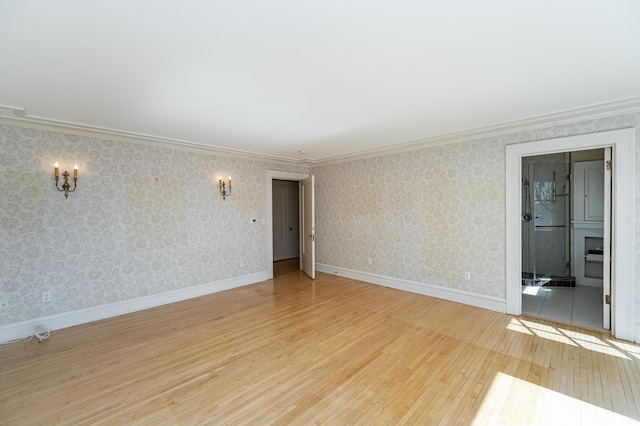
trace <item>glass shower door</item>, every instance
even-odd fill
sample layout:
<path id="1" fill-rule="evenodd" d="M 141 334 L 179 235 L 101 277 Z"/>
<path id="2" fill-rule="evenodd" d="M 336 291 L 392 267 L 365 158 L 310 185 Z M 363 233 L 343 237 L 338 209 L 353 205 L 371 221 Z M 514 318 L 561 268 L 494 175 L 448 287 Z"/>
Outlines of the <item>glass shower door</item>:
<path id="1" fill-rule="evenodd" d="M 561 153 L 530 157 L 523 160 L 523 210 L 525 214 L 528 206 L 532 217 L 527 221 L 523 212 L 523 255 L 522 266 L 524 283 L 541 285 L 555 278 L 567 278 L 570 274 L 570 235 L 569 182 L 567 178 L 570 168 L 570 154 Z"/>

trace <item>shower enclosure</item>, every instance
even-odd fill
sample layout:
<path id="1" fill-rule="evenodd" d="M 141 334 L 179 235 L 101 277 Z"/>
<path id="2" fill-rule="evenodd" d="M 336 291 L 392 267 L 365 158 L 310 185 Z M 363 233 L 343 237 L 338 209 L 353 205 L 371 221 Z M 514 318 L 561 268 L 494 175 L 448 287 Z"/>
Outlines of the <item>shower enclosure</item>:
<path id="1" fill-rule="evenodd" d="M 569 179 L 571 159 L 570 153 L 560 153 L 522 158 L 522 208 L 521 212 L 522 228 L 522 280 L 524 285 L 536 285 L 575 286 L 575 279 L 571 278 L 570 261 L 571 257 L 570 236 L 570 183 Z"/>

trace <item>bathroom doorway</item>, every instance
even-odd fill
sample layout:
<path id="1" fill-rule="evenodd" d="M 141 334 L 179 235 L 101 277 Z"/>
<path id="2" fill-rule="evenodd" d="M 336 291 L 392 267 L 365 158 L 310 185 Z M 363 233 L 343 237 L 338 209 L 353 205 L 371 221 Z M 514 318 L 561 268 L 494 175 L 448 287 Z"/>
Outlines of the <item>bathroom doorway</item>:
<path id="1" fill-rule="evenodd" d="M 636 296 L 635 292 L 636 214 L 635 198 L 636 200 L 635 179 L 629 178 L 636 175 L 636 131 L 632 128 L 591 133 L 506 145 L 506 177 L 505 183 L 506 199 L 506 313 L 517 316 L 522 315 L 522 204 L 522 159 L 528 156 L 577 151 L 611 147 L 612 163 L 611 250 L 614 255 L 610 260 L 611 305 L 611 331 L 614 337 L 625 340 L 634 341 L 636 332 L 635 324 Z"/>
<path id="2" fill-rule="evenodd" d="M 611 188 L 605 191 L 605 148 L 522 157 L 522 269 L 522 313 L 599 329 L 610 329 L 610 311 L 603 298 L 606 293 L 604 251 L 606 222 L 605 206 L 610 209 Z M 610 201 L 605 203 L 605 192 Z"/>

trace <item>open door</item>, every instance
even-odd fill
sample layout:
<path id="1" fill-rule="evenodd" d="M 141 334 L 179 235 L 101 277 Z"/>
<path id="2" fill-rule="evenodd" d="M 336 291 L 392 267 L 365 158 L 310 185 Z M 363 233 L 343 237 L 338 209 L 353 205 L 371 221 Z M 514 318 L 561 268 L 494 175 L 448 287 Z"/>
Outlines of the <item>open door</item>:
<path id="1" fill-rule="evenodd" d="M 604 149 L 604 190 L 603 253 L 603 329 L 611 330 L 611 258 L 612 254 L 611 250 L 612 220 L 612 204 L 611 200 L 612 194 L 612 149 L 609 147 Z"/>
<path id="2" fill-rule="evenodd" d="M 301 261 L 303 270 L 311 279 L 315 279 L 315 231 L 314 180 L 314 176 L 312 175 L 301 181 L 301 194 L 302 240 Z"/>

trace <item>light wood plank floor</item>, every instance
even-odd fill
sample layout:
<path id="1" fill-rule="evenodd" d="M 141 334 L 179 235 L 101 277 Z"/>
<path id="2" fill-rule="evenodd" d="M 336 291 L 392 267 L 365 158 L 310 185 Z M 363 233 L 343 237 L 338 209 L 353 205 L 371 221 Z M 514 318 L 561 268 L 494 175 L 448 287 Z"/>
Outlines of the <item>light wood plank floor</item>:
<path id="1" fill-rule="evenodd" d="M 610 334 L 535 318 L 519 318 L 324 274 L 312 282 L 285 264 L 275 266 L 278 276 L 275 280 L 54 332 L 48 341 L 0 345 L 0 425 L 54 424 L 230 424 L 482 424 L 635 424 L 640 417 L 640 346 L 612 339 Z"/>

